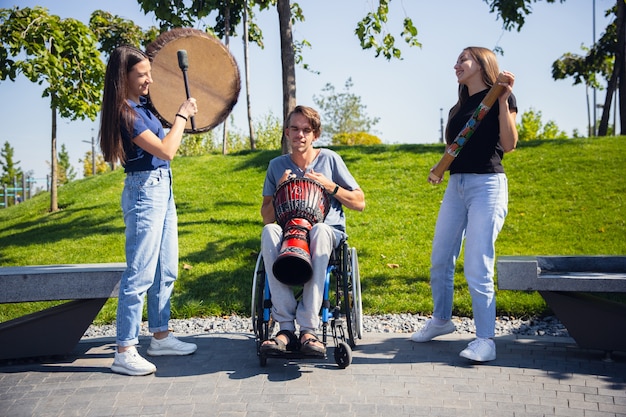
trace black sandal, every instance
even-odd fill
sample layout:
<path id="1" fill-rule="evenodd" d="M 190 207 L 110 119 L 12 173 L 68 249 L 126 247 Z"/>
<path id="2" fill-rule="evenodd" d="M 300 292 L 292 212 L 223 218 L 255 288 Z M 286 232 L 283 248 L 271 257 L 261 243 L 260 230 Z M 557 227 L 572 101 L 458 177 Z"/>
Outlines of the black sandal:
<path id="1" fill-rule="evenodd" d="M 320 357 L 326 357 L 326 347 L 324 343 L 319 340 L 317 336 L 313 331 L 307 330 L 303 330 L 300 334 L 300 340 L 302 340 L 302 336 L 307 335 L 314 336 L 308 338 L 304 341 L 300 343 L 300 352 L 305 355 L 309 356 Z M 313 345 L 315 342 L 322 344 L 322 347 Z"/>
<path id="2" fill-rule="evenodd" d="M 280 330 L 274 338 L 269 339 L 267 340 L 274 343 L 268 344 L 263 343 L 260 347 L 261 352 L 268 353 L 284 353 L 288 351 L 294 351 L 298 349 L 298 340 L 295 335 L 292 331 L 284 330 Z M 277 336 L 284 335 L 288 338 L 289 342 L 286 344 Z"/>

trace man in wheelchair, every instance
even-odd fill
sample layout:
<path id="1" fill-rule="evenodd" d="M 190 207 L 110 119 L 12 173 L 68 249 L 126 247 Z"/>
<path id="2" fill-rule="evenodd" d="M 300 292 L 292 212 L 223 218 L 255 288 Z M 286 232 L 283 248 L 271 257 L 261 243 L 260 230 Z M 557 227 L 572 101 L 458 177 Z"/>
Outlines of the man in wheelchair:
<path id="1" fill-rule="evenodd" d="M 299 350 L 301 354 L 315 356 L 326 356 L 326 347 L 315 334 L 320 324 L 319 314 L 322 303 L 326 268 L 333 250 L 347 237 L 343 206 L 353 210 L 363 211 L 365 205 L 364 194 L 340 156 L 332 150 L 312 147 L 321 134 L 321 121 L 319 113 L 310 107 L 298 106 L 288 115 L 284 134 L 290 144 L 291 152 L 272 159 L 269 164 L 264 182 L 261 212 L 264 224 L 261 240 L 261 248 L 271 294 L 273 319 L 279 324 L 279 331 L 275 337 L 263 342 L 260 349 L 267 353 L 279 353 Z M 276 223 L 277 217 L 274 205 L 274 195 L 283 182 L 307 177 L 324 190 L 328 197 L 328 212 L 323 222 L 313 224 L 307 236 L 311 270 L 310 277 L 296 268 L 281 272 L 278 280 L 273 271 L 274 264 L 280 253 L 285 237 L 283 227 Z M 301 302 L 297 301 L 292 288 L 296 284 L 303 284 Z M 295 334 L 297 322 L 300 330 L 299 339 Z"/>

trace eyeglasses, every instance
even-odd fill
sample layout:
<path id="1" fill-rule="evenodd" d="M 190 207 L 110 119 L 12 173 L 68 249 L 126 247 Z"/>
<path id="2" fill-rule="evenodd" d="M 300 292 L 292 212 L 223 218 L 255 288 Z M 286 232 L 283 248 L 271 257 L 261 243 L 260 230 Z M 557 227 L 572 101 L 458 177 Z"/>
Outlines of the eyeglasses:
<path id="1" fill-rule="evenodd" d="M 304 135 L 310 135 L 312 132 L 313 134 L 313 129 L 309 128 L 301 128 L 294 126 L 289 126 L 289 130 L 291 134 L 297 134 L 301 131 L 302 131 Z"/>

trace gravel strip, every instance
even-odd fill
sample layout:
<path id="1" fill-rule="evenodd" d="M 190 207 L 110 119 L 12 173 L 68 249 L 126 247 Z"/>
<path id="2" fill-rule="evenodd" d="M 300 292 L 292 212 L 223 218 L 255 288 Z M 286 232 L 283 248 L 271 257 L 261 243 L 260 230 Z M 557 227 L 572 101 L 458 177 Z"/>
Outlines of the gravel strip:
<path id="1" fill-rule="evenodd" d="M 170 327 L 176 335 L 195 335 L 205 333 L 239 333 L 252 332 L 252 326 L 250 317 L 233 316 L 183 319 L 170 319 Z M 550 316 L 542 318 L 520 319 L 504 316 L 496 318 L 496 336 L 515 334 L 520 335 L 569 337 L 569 335 L 564 325 L 554 316 Z M 413 333 L 421 328 L 430 317 L 409 314 L 388 314 L 373 316 L 363 316 L 363 332 L 382 333 Z M 107 325 L 97 326 L 91 325 L 82 338 L 114 337 L 116 333 L 115 325 Z M 463 317 L 453 317 L 453 321 L 457 328 L 456 333 L 463 334 L 470 334 L 475 333 L 474 319 Z M 141 336 L 150 335 L 145 321 L 141 328 Z"/>

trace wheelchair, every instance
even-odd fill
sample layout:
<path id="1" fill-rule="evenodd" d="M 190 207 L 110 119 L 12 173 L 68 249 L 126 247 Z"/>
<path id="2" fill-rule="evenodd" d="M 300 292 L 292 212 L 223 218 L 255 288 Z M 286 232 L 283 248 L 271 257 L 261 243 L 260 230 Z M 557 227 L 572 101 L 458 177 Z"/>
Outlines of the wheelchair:
<path id="1" fill-rule="evenodd" d="M 361 289 L 357 252 L 355 248 L 348 245 L 347 241 L 343 240 L 338 247 L 334 249 L 327 267 L 321 311 L 322 342 L 327 345 L 329 334 L 333 341 L 333 353 L 335 362 L 342 370 L 352 363 L 352 349 L 356 347 L 357 339 L 362 339 L 363 327 Z M 262 256 L 259 252 L 255 268 L 252 289 L 251 315 L 255 338 L 257 354 L 262 367 L 266 366 L 268 356 L 291 359 L 303 359 L 308 357 L 296 352 L 289 352 L 268 355 L 260 350 L 261 344 L 274 334 L 275 322 L 272 317 L 271 310 L 272 306 L 270 290 Z M 302 288 L 296 288 L 296 299 L 302 295 Z"/>

